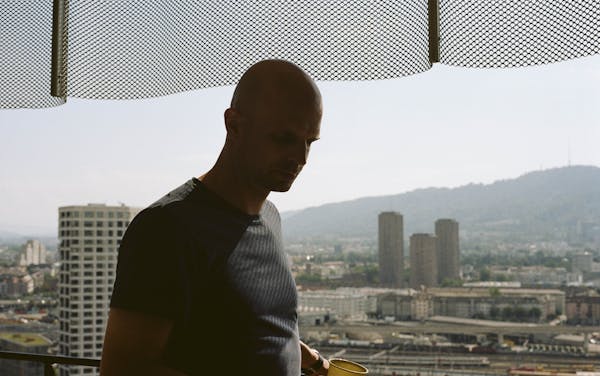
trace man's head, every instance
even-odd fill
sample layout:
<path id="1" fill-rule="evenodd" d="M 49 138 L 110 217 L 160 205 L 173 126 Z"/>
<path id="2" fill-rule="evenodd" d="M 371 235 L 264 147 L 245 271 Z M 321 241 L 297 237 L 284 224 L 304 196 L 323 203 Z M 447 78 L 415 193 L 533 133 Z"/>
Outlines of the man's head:
<path id="1" fill-rule="evenodd" d="M 236 172 L 241 179 L 259 190 L 283 192 L 289 190 L 296 177 L 306 163 L 311 143 L 319 138 L 322 110 L 321 95 L 313 80 L 299 67 L 289 62 L 281 60 L 264 60 L 250 67 L 241 78 L 235 90 L 230 107 L 225 113 L 225 122 L 227 130 L 226 153 L 234 160 Z"/>

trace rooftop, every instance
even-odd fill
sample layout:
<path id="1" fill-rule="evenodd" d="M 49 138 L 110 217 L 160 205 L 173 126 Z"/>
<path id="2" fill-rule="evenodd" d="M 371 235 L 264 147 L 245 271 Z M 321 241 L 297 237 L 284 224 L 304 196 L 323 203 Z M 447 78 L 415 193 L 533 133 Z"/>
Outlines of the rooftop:
<path id="1" fill-rule="evenodd" d="M 0 334 L 0 340 L 2 340 L 14 343 L 23 346 L 31 347 L 48 345 L 49 347 L 52 343 L 49 339 L 39 334 L 31 333 L 10 333 L 4 332 Z"/>

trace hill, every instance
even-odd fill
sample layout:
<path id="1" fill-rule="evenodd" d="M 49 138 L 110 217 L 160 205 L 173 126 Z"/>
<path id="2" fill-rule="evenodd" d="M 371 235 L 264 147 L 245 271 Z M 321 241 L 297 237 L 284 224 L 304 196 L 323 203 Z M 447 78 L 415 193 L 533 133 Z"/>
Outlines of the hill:
<path id="1" fill-rule="evenodd" d="M 427 188 L 394 195 L 371 197 L 313 207 L 283 215 L 284 236 L 288 240 L 351 237 L 375 238 L 377 230 L 377 216 L 380 212 L 393 210 L 403 214 L 405 239 L 414 232 L 433 232 L 435 220 L 439 218 L 453 218 L 459 221 L 462 239 L 493 239 L 505 241 L 600 241 L 600 168 L 592 166 L 572 166 L 532 172 L 523 175 L 515 179 L 500 180 L 490 184 L 470 184 L 455 188 Z"/>

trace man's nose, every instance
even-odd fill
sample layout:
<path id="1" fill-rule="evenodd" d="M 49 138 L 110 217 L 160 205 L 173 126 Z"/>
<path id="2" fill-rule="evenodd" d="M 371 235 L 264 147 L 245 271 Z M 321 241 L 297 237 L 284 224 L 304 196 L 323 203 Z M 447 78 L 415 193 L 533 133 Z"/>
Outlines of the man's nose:
<path id="1" fill-rule="evenodd" d="M 302 166 L 306 164 L 309 150 L 309 145 L 305 142 L 299 142 L 295 147 L 293 153 L 293 159 L 298 165 Z"/>

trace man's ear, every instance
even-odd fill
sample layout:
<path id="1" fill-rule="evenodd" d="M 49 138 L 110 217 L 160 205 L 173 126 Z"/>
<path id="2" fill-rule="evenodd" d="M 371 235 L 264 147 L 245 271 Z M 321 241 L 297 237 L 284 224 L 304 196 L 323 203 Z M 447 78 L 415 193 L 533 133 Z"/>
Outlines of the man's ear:
<path id="1" fill-rule="evenodd" d="M 237 139 L 240 133 L 241 121 L 241 115 L 236 110 L 232 108 L 228 108 L 224 113 L 224 121 L 226 129 L 227 134 L 227 138 L 232 140 Z"/>

